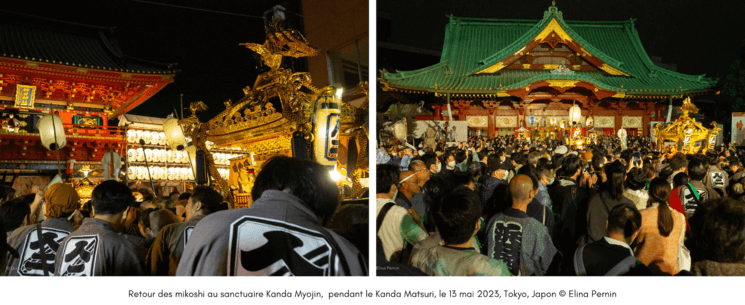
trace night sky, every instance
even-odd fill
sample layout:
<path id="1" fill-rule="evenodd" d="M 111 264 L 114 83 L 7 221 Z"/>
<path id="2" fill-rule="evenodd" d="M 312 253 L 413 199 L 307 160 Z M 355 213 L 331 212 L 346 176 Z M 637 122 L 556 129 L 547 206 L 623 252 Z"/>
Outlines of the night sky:
<path id="1" fill-rule="evenodd" d="M 566 20 L 607 21 L 621 21 L 633 18 L 642 43 L 649 55 L 661 57 L 663 63 L 676 63 L 678 72 L 696 75 L 704 74 L 714 77 L 720 77 L 727 72 L 729 65 L 740 56 L 741 46 L 745 38 L 745 1 L 724 0 L 716 1 L 678 1 L 660 0 L 648 1 L 628 0 L 624 1 L 594 0 L 558 0 L 556 4 Z M 550 0 L 532 1 L 509 0 L 505 1 L 472 1 L 378 0 L 376 12 L 388 14 L 391 20 L 391 36 L 386 38 L 388 42 L 436 51 L 442 51 L 445 27 L 448 21 L 445 16 L 450 14 L 463 17 L 539 20 L 551 4 Z"/>
<path id="2" fill-rule="evenodd" d="M 184 105 L 186 109 L 192 101 L 204 101 L 211 109 L 199 115 L 203 122 L 225 109 L 222 102 L 228 99 L 236 101 L 244 96 L 241 88 L 252 85 L 255 79 L 257 62 L 252 51 L 238 44 L 247 42 L 264 43 L 263 19 L 169 7 L 128 0 L 73 0 L 69 1 L 44 1 L 43 5 L 10 3 L 3 3 L 3 10 L 18 12 L 60 20 L 106 27 L 116 27 L 114 38 L 116 38 L 124 54 L 156 62 L 177 63 L 181 72 L 176 74 L 175 81 L 129 113 L 150 116 L 164 117 L 179 107 L 180 93 L 184 94 Z M 149 2 L 156 2 L 260 17 L 267 10 L 286 1 L 278 0 L 223 1 L 188 0 L 145 0 Z M 299 0 L 285 7 L 299 5 Z M 183 114 L 190 115 L 188 108 Z"/>

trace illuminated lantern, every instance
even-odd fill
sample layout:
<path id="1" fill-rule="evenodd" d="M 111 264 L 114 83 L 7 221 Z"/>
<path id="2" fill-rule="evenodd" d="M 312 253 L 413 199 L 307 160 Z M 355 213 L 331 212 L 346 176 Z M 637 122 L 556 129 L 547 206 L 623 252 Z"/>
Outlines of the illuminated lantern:
<path id="1" fill-rule="evenodd" d="M 182 150 L 186 145 L 186 139 L 183 133 L 183 131 L 177 119 L 173 118 L 168 118 L 163 126 L 166 142 L 175 150 Z"/>
<path id="2" fill-rule="evenodd" d="M 49 150 L 55 150 L 63 148 L 66 144 L 66 139 L 62 119 L 57 115 L 53 114 L 44 116 L 39 121 L 39 129 L 42 145 Z"/>
<path id="3" fill-rule="evenodd" d="M 569 121 L 574 123 L 575 122 L 579 123 L 580 122 L 582 117 L 581 113 L 581 109 L 578 105 L 574 104 L 569 110 Z"/>
<path id="4" fill-rule="evenodd" d="M 318 97 L 315 102 L 315 111 L 313 116 L 314 130 L 314 137 L 315 141 L 314 146 L 315 157 L 316 161 L 325 166 L 334 166 L 337 160 L 339 143 L 340 123 L 340 91 L 336 89 L 336 94 L 331 94 L 335 91 L 333 86 L 327 86 Z"/>
<path id="5" fill-rule="evenodd" d="M 529 124 L 534 125 L 536 121 L 536 119 L 534 115 L 530 115 L 528 118 L 528 120 Z"/>
<path id="6" fill-rule="evenodd" d="M 586 120 L 586 125 L 588 128 L 593 126 L 594 125 L 594 121 L 592 117 L 588 117 Z"/>
<path id="7" fill-rule="evenodd" d="M 407 136 L 407 123 L 405 119 L 401 120 L 400 120 L 394 124 L 394 134 L 396 138 L 402 141 L 405 141 Z"/>

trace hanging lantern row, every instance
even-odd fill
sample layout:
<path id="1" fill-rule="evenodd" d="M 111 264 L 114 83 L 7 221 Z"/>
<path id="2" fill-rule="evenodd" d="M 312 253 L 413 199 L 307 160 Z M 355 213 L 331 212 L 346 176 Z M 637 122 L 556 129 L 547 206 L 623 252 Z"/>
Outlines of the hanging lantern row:
<path id="1" fill-rule="evenodd" d="M 153 180 L 168 180 L 172 181 L 183 180 L 194 180 L 194 175 L 190 167 L 169 167 L 149 166 L 150 174 Z M 127 171 L 127 175 L 130 180 L 138 179 L 143 180 L 149 179 L 148 172 L 148 168 L 144 166 L 130 166 Z"/>
<path id="2" fill-rule="evenodd" d="M 139 130 L 127 130 L 127 143 L 138 143 L 141 139 L 145 141 L 145 144 L 150 145 L 166 145 L 166 136 L 164 132 L 151 131 Z"/>

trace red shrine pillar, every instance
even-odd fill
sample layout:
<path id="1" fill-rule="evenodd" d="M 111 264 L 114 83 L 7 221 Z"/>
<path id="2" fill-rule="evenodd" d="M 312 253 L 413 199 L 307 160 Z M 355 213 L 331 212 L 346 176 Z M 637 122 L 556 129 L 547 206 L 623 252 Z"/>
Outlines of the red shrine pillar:
<path id="1" fill-rule="evenodd" d="M 487 117 L 488 123 L 487 131 L 487 135 L 489 138 L 493 137 L 496 132 L 496 126 L 494 118 L 493 120 L 494 111 L 495 110 L 491 109 L 489 111 L 489 116 Z"/>
<path id="2" fill-rule="evenodd" d="M 433 105 L 434 115 L 434 120 L 442 120 L 441 117 L 441 111 L 442 113 L 441 105 Z"/>

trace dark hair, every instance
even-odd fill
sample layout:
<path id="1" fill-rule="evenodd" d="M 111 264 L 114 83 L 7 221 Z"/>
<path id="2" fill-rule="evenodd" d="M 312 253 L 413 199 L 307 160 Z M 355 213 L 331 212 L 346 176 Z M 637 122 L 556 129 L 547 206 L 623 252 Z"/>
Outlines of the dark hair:
<path id="1" fill-rule="evenodd" d="M 437 164 L 437 160 L 436 162 L 437 157 L 436 154 L 432 153 L 426 153 L 420 157 L 420 160 L 424 162 L 424 166 L 425 165 L 427 170 L 429 171 L 431 166 Z"/>
<path id="2" fill-rule="evenodd" d="M 688 163 L 688 171 L 689 179 L 693 181 L 700 181 L 704 179 L 708 170 L 708 165 L 702 158 L 694 156 Z"/>
<path id="3" fill-rule="evenodd" d="M 582 165 L 582 161 L 581 160 L 578 156 L 574 155 L 570 155 L 562 159 L 562 168 L 564 172 L 567 177 L 571 177 L 574 176 L 577 171 L 581 169 Z"/>
<path id="4" fill-rule="evenodd" d="M 423 195 L 423 200 L 427 208 L 430 208 L 440 203 L 441 199 L 448 193 L 449 188 L 447 182 L 443 179 L 437 176 L 434 176 L 425 183 L 422 189 Z"/>
<path id="5" fill-rule="evenodd" d="M 89 218 L 91 217 L 92 207 L 92 202 L 93 201 L 89 200 L 85 202 L 80 210 L 80 212 L 85 218 Z"/>
<path id="6" fill-rule="evenodd" d="M 669 206 L 669 199 L 671 192 L 670 184 L 664 179 L 660 178 L 656 178 L 651 181 L 649 191 L 650 202 L 647 207 L 651 207 L 652 202 L 655 202 L 659 204 L 658 209 L 658 228 L 661 235 L 665 237 L 668 237 L 672 231 L 674 222 L 671 209 Z"/>
<path id="7" fill-rule="evenodd" d="M 125 211 L 130 206 L 135 203 L 135 198 L 132 193 L 132 190 L 128 188 L 125 184 L 112 180 L 107 180 L 96 186 L 92 192 L 92 202 L 96 215 L 113 215 Z"/>
<path id="8" fill-rule="evenodd" d="M 624 182 L 624 178 L 626 174 L 625 166 L 619 161 L 614 161 L 614 162 L 605 166 L 604 170 L 607 177 L 606 188 L 611 198 L 615 198 L 617 200 L 621 200 L 623 197 Z"/>
<path id="9" fill-rule="evenodd" d="M 149 227 L 154 234 L 158 234 L 161 229 L 170 224 L 178 222 L 178 218 L 173 211 L 167 209 L 165 210 L 155 210 L 148 214 Z"/>
<path id="10" fill-rule="evenodd" d="M 688 184 L 689 183 L 689 179 L 685 172 L 678 172 L 673 178 L 673 183 L 675 188 L 677 188 L 682 185 Z"/>
<path id="11" fill-rule="evenodd" d="M 719 161 L 719 157 L 716 153 L 707 151 L 705 154 L 705 157 L 710 165 L 717 165 L 717 164 Z"/>
<path id="12" fill-rule="evenodd" d="M 670 159 L 669 163 L 672 171 L 677 171 L 686 167 L 687 163 L 686 157 L 678 155 L 675 155 L 674 157 Z"/>
<path id="13" fill-rule="evenodd" d="M 547 158 L 540 158 L 537 163 L 536 168 L 540 168 L 544 166 L 551 165 L 551 161 Z"/>
<path id="14" fill-rule="evenodd" d="M 176 190 L 172 191 L 169 195 L 169 197 L 175 194 L 176 195 L 180 195 L 180 193 Z"/>
<path id="15" fill-rule="evenodd" d="M 400 170 L 396 166 L 388 164 L 380 164 L 376 166 L 376 179 L 377 187 L 376 192 L 377 194 L 386 193 L 390 191 L 391 186 L 398 184 Z"/>
<path id="16" fill-rule="evenodd" d="M 149 209 L 139 210 L 137 213 L 137 223 L 143 227 L 143 228 L 147 228 L 150 227 L 150 213 L 158 210 L 159 209 L 151 208 L 147 208 Z"/>
<path id="17" fill-rule="evenodd" d="M 462 163 L 467 159 L 467 155 L 465 151 L 461 149 L 459 149 L 455 154 L 454 156 L 457 163 Z"/>
<path id="18" fill-rule="evenodd" d="M 179 201 L 184 200 L 188 200 L 190 198 L 192 194 L 188 192 L 185 192 L 180 194 L 178 199 Z"/>
<path id="19" fill-rule="evenodd" d="M 473 172 L 469 171 L 464 172 L 456 171 L 454 172 L 448 176 L 448 180 L 449 178 L 451 183 L 451 188 L 455 188 L 461 186 L 466 186 L 473 182 Z"/>
<path id="20" fill-rule="evenodd" d="M 473 191 L 465 187 L 458 187 L 444 197 L 441 203 L 434 206 L 432 216 L 436 226 L 440 233 L 443 240 L 448 244 L 461 244 L 467 242 L 473 235 L 475 227 L 481 216 L 482 212 L 481 202 L 479 196 Z"/>
<path id="21" fill-rule="evenodd" d="M 625 239 L 630 237 L 642 226 L 642 217 L 640 212 L 633 204 L 627 203 L 621 203 L 612 208 L 609 213 L 608 218 L 607 232 L 623 232 Z"/>
<path id="22" fill-rule="evenodd" d="M 0 203 L 1 203 L 6 200 L 7 194 L 6 188 L 3 186 L 1 187 L 0 188 Z"/>
<path id="23" fill-rule="evenodd" d="M 483 149 L 477 153 L 479 160 L 479 161 L 488 156 L 488 151 L 484 149 Z"/>
<path id="24" fill-rule="evenodd" d="M 535 166 L 537 166 L 538 161 L 540 158 L 540 153 L 536 151 L 535 151 L 528 153 L 528 164 Z"/>
<path id="25" fill-rule="evenodd" d="M 631 160 L 632 156 L 634 152 L 630 149 L 627 149 L 620 152 L 620 158 L 626 162 L 626 164 L 629 164 Z"/>
<path id="26" fill-rule="evenodd" d="M 745 204 L 729 197 L 723 197 L 716 199 L 708 199 L 705 204 L 699 205 L 694 214 L 690 219 L 690 223 L 695 241 L 698 247 L 702 249 L 705 259 L 725 263 L 741 263 L 745 258 Z"/>
<path id="27" fill-rule="evenodd" d="M 552 172 L 553 168 L 549 165 L 543 165 L 538 168 L 539 178 L 541 179 L 545 177 L 546 178 L 552 178 Z"/>
<path id="28" fill-rule="evenodd" d="M 594 171 L 600 171 L 603 165 L 603 162 L 605 158 L 605 156 L 599 153 L 594 153 L 592 158 L 591 160 L 591 164 Z"/>
<path id="29" fill-rule="evenodd" d="M 647 178 L 643 170 L 639 168 L 635 167 L 630 170 L 626 175 L 625 183 L 627 187 L 633 190 L 638 190 L 642 189 L 646 186 Z"/>
<path id="30" fill-rule="evenodd" d="M 223 199 L 223 196 L 213 189 L 209 187 L 205 186 L 199 186 L 195 188 L 191 198 L 192 204 L 201 203 L 200 211 L 205 215 L 218 211 L 220 205 Z"/>
<path id="31" fill-rule="evenodd" d="M 16 229 L 20 227 L 26 217 L 31 213 L 30 206 L 21 199 L 20 198 L 16 198 L 3 203 L 0 207 L 0 221 L 2 221 L 3 226 L 7 232 L 12 232 Z"/>
<path id="32" fill-rule="evenodd" d="M 334 230 L 341 230 L 350 228 L 356 224 L 367 224 L 369 217 L 369 210 L 368 205 L 362 204 L 346 204 L 339 207 L 330 218 L 325 227 Z"/>
<path id="33" fill-rule="evenodd" d="M 331 215 L 335 211 L 340 200 L 340 196 L 338 188 L 331 178 L 328 169 L 316 162 L 283 156 L 275 156 L 266 162 L 256 178 L 254 186 L 251 193 L 254 200 L 259 199 L 265 190 L 281 190 L 289 189 L 291 194 L 297 197 L 310 207 L 317 216 L 324 218 Z"/>

